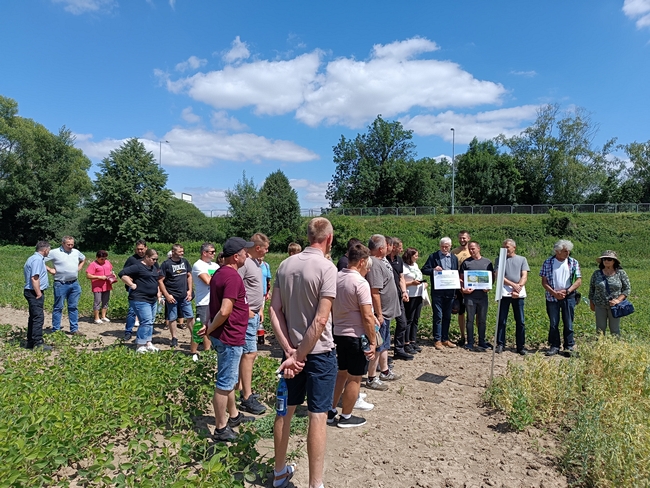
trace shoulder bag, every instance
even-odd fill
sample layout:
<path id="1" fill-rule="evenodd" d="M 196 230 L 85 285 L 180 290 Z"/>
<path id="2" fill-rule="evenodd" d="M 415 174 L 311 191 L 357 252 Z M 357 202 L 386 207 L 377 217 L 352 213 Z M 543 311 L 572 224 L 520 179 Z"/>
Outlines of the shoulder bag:
<path id="1" fill-rule="evenodd" d="M 611 306 L 612 316 L 615 318 L 619 318 L 627 316 L 631 314 L 635 311 L 633 304 L 626 298 L 618 304 Z M 601 273 L 605 282 L 605 285 L 608 297 L 609 297 L 611 293 L 610 290 L 606 275 L 601 271 Z"/>

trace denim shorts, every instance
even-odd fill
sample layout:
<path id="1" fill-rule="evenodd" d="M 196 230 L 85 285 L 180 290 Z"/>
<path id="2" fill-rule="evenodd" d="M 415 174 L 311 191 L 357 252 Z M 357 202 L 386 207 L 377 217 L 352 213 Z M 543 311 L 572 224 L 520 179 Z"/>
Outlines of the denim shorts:
<path id="1" fill-rule="evenodd" d="M 218 339 L 210 336 L 213 347 L 217 352 L 217 370 L 215 386 L 218 390 L 227 391 L 234 390 L 238 382 L 239 376 L 239 368 L 243 347 L 226 345 Z"/>
<path id="2" fill-rule="evenodd" d="M 379 329 L 380 335 L 383 339 L 383 343 L 381 346 L 377 347 L 376 352 L 382 352 L 390 349 L 390 319 L 384 319 L 383 325 L 381 324 Z"/>
<path id="3" fill-rule="evenodd" d="M 248 324 L 246 332 L 245 343 L 243 347 L 243 354 L 257 352 L 257 332 L 260 320 L 259 312 L 258 314 L 248 320 Z"/>
<path id="4" fill-rule="evenodd" d="M 186 299 L 180 300 L 176 297 L 173 297 L 176 299 L 176 303 L 166 303 L 166 320 L 172 321 L 176 321 L 178 317 L 189 319 L 189 318 L 193 318 L 193 313 L 191 301 L 187 301 Z"/>
<path id="5" fill-rule="evenodd" d="M 347 371 L 349 375 L 356 376 L 362 376 L 367 373 L 368 362 L 364 353 L 361 347 L 361 338 L 357 337 L 343 336 L 334 335 L 333 338 L 337 348 L 336 348 L 338 367 L 339 371 Z"/>
<path id="6" fill-rule="evenodd" d="M 325 353 L 307 355 L 307 357 L 304 368 L 298 375 L 291 379 L 286 380 L 288 391 L 288 406 L 301 405 L 307 396 L 307 401 L 308 411 L 314 413 L 323 413 L 328 411 L 332 407 L 334 388 L 337 375 L 337 363 L 335 351 L 333 350 Z"/>

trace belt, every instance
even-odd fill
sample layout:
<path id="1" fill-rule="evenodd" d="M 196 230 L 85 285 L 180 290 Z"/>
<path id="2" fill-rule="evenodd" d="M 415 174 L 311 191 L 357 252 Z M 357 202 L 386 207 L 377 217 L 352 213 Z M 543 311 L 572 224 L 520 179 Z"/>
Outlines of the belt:
<path id="1" fill-rule="evenodd" d="M 69 281 L 54 280 L 57 282 L 63 284 L 71 284 L 77 281 L 77 279 L 74 279 Z"/>

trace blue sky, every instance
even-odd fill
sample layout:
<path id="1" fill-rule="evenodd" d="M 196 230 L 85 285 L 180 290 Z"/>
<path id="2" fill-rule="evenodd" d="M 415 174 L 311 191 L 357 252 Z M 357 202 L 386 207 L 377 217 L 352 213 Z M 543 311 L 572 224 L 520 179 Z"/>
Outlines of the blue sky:
<path id="1" fill-rule="evenodd" d="M 456 1 L 253 1 L 233 2 L 174 0 L 6 0 L 0 5 L 2 57 L 0 68 L 0 94 L 17 100 L 21 116 L 33 119 L 55 132 L 64 124 L 77 135 L 77 145 L 96 163 L 130 137 L 139 137 L 158 159 L 162 143 L 162 164 L 169 176 L 168 187 L 177 192 L 190 193 L 200 210 L 226 209 L 224 193 L 246 174 L 260 185 L 269 173 L 281 168 L 298 192 L 303 209 L 325 206 L 324 192 L 335 169 L 331 149 L 342 136 L 355 137 L 379 114 L 412 128 L 419 157 L 451 155 L 451 127 L 455 127 L 456 153 L 462 153 L 471 139 L 517 134 L 534 120 L 538 105 L 558 102 L 566 111 L 580 105 L 590 111 L 600 127 L 595 145 L 615 136 L 622 143 L 649 141 L 648 118 L 650 111 L 650 0 Z"/>

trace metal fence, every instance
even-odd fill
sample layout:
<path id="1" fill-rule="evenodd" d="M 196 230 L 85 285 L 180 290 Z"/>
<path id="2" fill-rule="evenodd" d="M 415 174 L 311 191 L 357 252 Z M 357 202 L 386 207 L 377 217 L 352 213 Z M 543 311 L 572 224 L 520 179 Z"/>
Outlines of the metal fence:
<path id="1" fill-rule="evenodd" d="M 454 206 L 454 214 L 546 214 L 552 209 L 565 212 L 576 213 L 635 213 L 650 212 L 650 203 L 620 203 L 618 204 L 568 204 L 546 205 L 494 205 L 472 206 Z M 370 216 L 386 216 L 446 215 L 451 214 L 451 207 L 369 207 L 365 208 L 301 208 L 301 215 L 305 217 L 313 217 L 325 215 Z M 228 210 L 218 209 L 216 210 L 201 210 L 208 217 L 229 216 Z"/>

